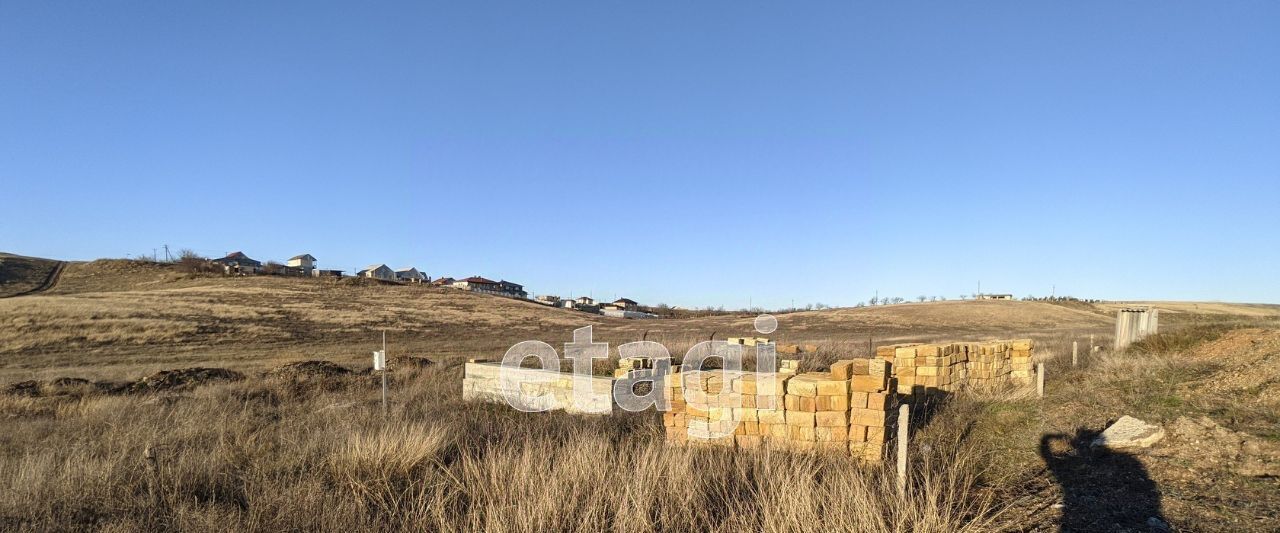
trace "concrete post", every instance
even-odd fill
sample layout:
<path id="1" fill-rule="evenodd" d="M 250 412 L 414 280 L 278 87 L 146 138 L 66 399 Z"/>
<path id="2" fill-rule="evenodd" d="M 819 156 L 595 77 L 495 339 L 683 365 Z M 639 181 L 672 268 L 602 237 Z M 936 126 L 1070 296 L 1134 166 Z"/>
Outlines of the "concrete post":
<path id="1" fill-rule="evenodd" d="M 1038 397 L 1043 398 L 1044 396 L 1044 391 L 1045 369 L 1044 363 L 1039 363 L 1037 366 L 1037 389 Z"/>
<path id="2" fill-rule="evenodd" d="M 1078 341 L 1073 341 L 1072 350 L 1072 367 L 1076 367 L 1078 363 Z"/>
<path id="3" fill-rule="evenodd" d="M 905 497 L 907 469 L 907 447 L 909 435 L 909 423 L 910 409 L 907 404 L 902 404 L 899 409 L 897 435 L 897 488 L 900 497 Z"/>

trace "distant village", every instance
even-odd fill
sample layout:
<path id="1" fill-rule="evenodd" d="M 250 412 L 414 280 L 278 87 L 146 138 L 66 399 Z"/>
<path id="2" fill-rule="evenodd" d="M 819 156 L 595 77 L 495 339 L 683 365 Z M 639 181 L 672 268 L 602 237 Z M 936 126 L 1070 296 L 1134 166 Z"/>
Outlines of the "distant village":
<path id="1" fill-rule="evenodd" d="M 426 284 L 534 302 L 547 306 L 578 310 L 584 312 L 624 318 L 657 318 L 654 314 L 644 311 L 636 301 L 626 298 L 620 298 L 611 302 L 599 302 L 588 296 L 566 299 L 551 295 L 541 295 L 531 300 L 528 293 L 521 284 L 503 280 L 496 281 L 480 276 L 473 276 L 461 279 L 442 277 L 434 279 L 413 267 L 393 269 L 384 264 L 372 264 L 354 273 L 354 277 L 409 284 Z M 272 275 L 325 278 L 346 278 L 345 270 L 319 268 L 317 259 L 310 254 L 296 255 L 283 264 L 255 260 L 238 251 L 221 258 L 208 261 L 227 275 Z"/>

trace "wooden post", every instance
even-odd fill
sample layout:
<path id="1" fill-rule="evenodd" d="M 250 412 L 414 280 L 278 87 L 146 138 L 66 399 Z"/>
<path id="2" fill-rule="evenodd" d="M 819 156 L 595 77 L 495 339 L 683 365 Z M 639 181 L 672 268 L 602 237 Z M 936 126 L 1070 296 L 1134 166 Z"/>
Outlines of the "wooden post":
<path id="1" fill-rule="evenodd" d="M 899 497 L 905 497 L 907 468 L 907 447 L 909 435 L 910 407 L 906 404 L 902 404 L 899 409 L 897 435 L 897 486 Z"/>
<path id="2" fill-rule="evenodd" d="M 1038 397 L 1043 398 L 1044 396 L 1044 391 L 1045 369 L 1044 363 L 1039 363 L 1037 366 L 1037 389 Z"/>
<path id="3" fill-rule="evenodd" d="M 1072 367 L 1076 367 L 1078 363 L 1078 341 L 1073 341 L 1072 352 Z"/>

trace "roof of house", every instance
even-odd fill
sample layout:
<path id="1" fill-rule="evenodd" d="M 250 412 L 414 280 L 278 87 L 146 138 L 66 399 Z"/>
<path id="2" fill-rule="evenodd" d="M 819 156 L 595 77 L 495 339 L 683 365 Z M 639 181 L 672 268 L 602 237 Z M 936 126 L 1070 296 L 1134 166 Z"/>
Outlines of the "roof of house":
<path id="1" fill-rule="evenodd" d="M 405 268 L 396 270 L 397 273 L 406 273 L 412 271 L 417 272 L 417 269 L 414 267 L 407 267 Z"/>
<path id="2" fill-rule="evenodd" d="M 373 264 L 364 268 L 359 272 L 364 272 L 376 270 L 380 268 L 384 268 L 389 269 L 385 264 Z"/>
<path id="3" fill-rule="evenodd" d="M 638 305 L 638 302 L 631 300 L 627 298 L 620 298 L 612 303 L 617 304 Z"/>
<path id="4" fill-rule="evenodd" d="M 302 254 L 290 258 L 290 260 L 295 260 L 306 259 L 312 261 L 316 261 L 315 257 L 309 254 Z"/>
<path id="5" fill-rule="evenodd" d="M 459 281 L 470 283 L 483 284 L 497 284 L 497 282 L 488 279 L 483 277 L 477 276 L 472 276 Z"/>
<path id="6" fill-rule="evenodd" d="M 258 262 L 250 258 L 242 252 L 237 251 L 229 254 L 225 257 L 213 260 L 216 262 L 243 261 L 252 262 Z"/>

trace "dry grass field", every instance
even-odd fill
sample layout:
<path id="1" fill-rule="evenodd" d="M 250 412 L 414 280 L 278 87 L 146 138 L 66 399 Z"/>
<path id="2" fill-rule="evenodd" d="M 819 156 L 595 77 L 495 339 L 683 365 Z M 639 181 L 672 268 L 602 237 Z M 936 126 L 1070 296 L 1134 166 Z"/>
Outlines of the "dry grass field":
<path id="1" fill-rule="evenodd" d="M 1183 531 L 1277 531 L 1280 523 L 1280 310 L 1273 306 L 1204 305 L 1161 310 L 1169 331 L 1126 352 L 1090 354 L 1074 369 L 1069 359 L 1071 341 L 1109 343 L 1113 308 L 1032 302 L 948 302 L 794 313 L 779 316 L 778 340 L 821 346 L 803 365 L 819 369 L 837 357 L 864 355 L 869 344 L 1031 336 L 1050 372 L 1044 400 L 1024 390 L 958 395 L 938 406 L 912 437 L 912 476 L 907 494 L 898 496 L 889 469 L 854 465 L 847 457 L 669 447 L 654 412 L 597 417 L 518 413 L 502 406 L 461 401 L 461 363 L 469 357 L 497 358 L 514 342 L 536 338 L 558 346 L 579 326 L 593 325 L 596 339 L 615 344 L 645 338 L 666 343 L 676 354 L 698 340 L 751 334 L 751 316 L 639 321 L 615 319 L 447 289 L 345 281 L 186 274 L 164 265 L 119 261 L 70 264 L 52 291 L 0 301 L 0 386 L 10 386 L 0 397 L 0 530 L 196 530 L 693 531 L 1145 531 L 1153 515 Z M 1144 453 L 1097 453 L 1081 443 L 1125 413 L 1164 425 L 1170 436 Z M 392 355 L 428 357 L 434 365 L 393 368 L 390 412 L 380 414 L 378 381 L 366 371 L 385 327 Z M 145 389 L 122 386 L 157 371 L 200 366 L 228 368 L 244 378 L 168 383 Z M 270 370 L 314 358 L 340 363 L 347 371 Z"/>

